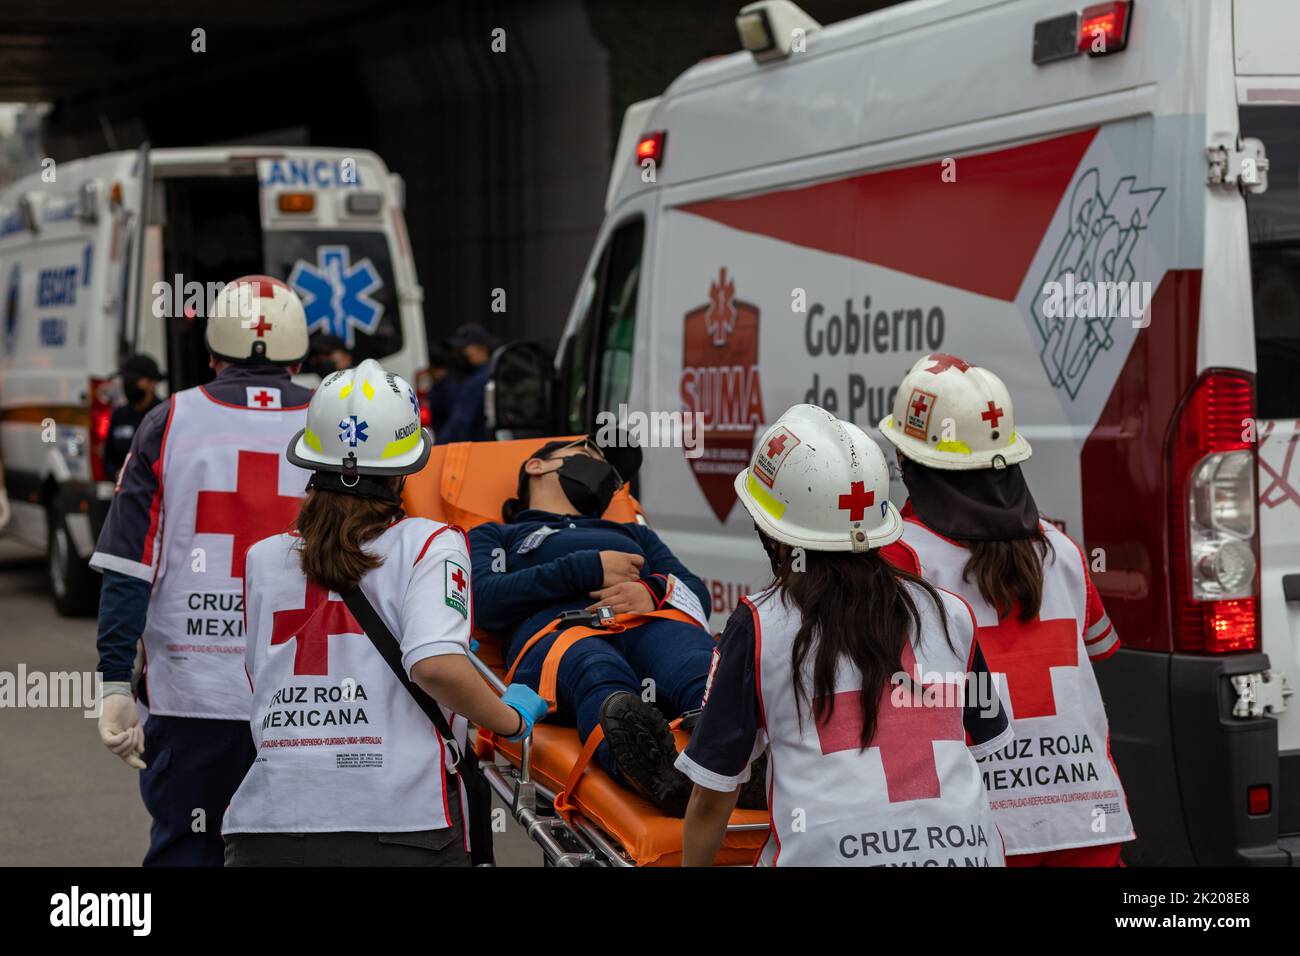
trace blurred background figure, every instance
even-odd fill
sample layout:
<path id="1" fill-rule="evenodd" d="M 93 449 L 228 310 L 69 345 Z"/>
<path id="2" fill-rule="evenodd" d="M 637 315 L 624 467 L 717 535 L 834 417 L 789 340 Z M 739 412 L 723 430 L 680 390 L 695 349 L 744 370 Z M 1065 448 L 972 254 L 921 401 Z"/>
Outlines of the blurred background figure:
<path id="1" fill-rule="evenodd" d="M 452 409 L 441 432 L 435 432 L 437 443 L 484 440 L 490 437 L 486 431 L 483 412 L 484 391 L 489 376 L 491 355 L 497 344 L 494 336 L 480 323 L 467 323 L 460 326 L 448 343 L 449 347 L 463 358 L 468 367 L 468 374 L 457 390 Z"/>
<path id="2" fill-rule="evenodd" d="M 440 436 L 451 414 L 465 376 L 466 363 L 462 355 L 451 347 L 448 342 L 434 342 L 430 347 L 429 365 L 432 383 L 427 395 L 427 401 L 430 413 L 430 426 L 436 438 Z"/>
<path id="3" fill-rule="evenodd" d="M 147 412 L 159 402 L 155 390 L 164 377 L 154 358 L 142 352 L 127 356 L 119 370 L 126 402 L 112 411 L 108 435 L 103 448 L 104 476 L 115 479 L 128 454 L 137 428 Z"/>
<path id="4" fill-rule="evenodd" d="M 310 336 L 310 352 L 304 371 L 318 374 L 322 379 L 332 372 L 353 367 L 353 355 L 342 339 L 327 333 L 316 333 Z"/>

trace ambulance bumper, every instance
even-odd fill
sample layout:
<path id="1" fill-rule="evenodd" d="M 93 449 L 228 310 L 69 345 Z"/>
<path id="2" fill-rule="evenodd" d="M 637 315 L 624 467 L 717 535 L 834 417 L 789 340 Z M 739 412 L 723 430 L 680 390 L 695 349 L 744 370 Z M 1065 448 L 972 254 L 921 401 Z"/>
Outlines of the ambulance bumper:
<path id="1" fill-rule="evenodd" d="M 1288 755 L 1279 755 L 1276 722 L 1270 718 L 1238 718 L 1231 715 L 1236 696 L 1230 677 L 1269 669 L 1266 654 L 1213 657 L 1124 650 L 1096 668 L 1110 721 L 1112 752 L 1125 788 L 1138 839 L 1124 850 L 1129 865 L 1300 865 L 1300 834 L 1287 835 L 1300 819 L 1300 769 Z M 1267 786 L 1271 799 L 1269 813 L 1250 814 L 1246 797 L 1251 787 Z"/>

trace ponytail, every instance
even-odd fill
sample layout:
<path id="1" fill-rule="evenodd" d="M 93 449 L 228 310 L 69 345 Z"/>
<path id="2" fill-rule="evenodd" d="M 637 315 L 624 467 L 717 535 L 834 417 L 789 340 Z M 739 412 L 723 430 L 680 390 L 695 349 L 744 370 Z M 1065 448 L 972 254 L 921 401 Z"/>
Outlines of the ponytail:
<path id="1" fill-rule="evenodd" d="M 876 549 L 866 553 L 800 551 L 804 567 L 793 570 L 793 550 L 766 539 L 764 545 L 770 553 L 779 547 L 781 558 L 773 587 L 780 589 L 783 601 L 794 604 L 803 619 L 792 644 L 791 663 L 794 675 L 796 712 L 802 725 L 804 705 L 811 701 L 814 720 L 821 723 L 830 719 L 835 706 L 836 673 L 841 659 L 846 659 L 862 674 L 860 702 L 863 718 L 860 745 L 864 750 L 874 737 L 881 698 L 894 674 L 898 673 L 909 628 L 920 635 L 921 616 L 906 583 L 917 585 L 933 598 L 946 639 L 952 647 L 944 606 L 934 586 L 889 564 Z M 804 682 L 804 663 L 812 655 L 811 696 Z"/>
<path id="2" fill-rule="evenodd" d="M 963 580 L 974 583 L 983 599 L 996 610 L 1000 621 L 1015 612 L 1020 621 L 1030 621 L 1037 617 L 1041 608 L 1044 559 L 1050 551 L 1055 559 L 1054 549 L 1040 527 L 1036 527 L 1032 536 L 1024 539 L 997 541 L 967 541 L 959 542 L 969 549 L 969 556 L 963 569 Z"/>
<path id="3" fill-rule="evenodd" d="M 382 558 L 364 550 L 363 545 L 382 534 L 402 512 L 400 504 L 324 490 L 310 489 L 300 508 L 296 526 L 299 536 L 299 560 L 303 573 L 311 580 L 341 594 L 355 587 L 366 573 L 382 565 Z"/>

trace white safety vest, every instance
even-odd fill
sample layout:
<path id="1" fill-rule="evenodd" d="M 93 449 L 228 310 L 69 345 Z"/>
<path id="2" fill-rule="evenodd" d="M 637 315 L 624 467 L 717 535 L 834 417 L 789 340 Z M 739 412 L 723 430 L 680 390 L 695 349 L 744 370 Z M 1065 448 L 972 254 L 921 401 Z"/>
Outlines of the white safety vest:
<path id="1" fill-rule="evenodd" d="M 950 684 L 945 688 L 932 688 L 928 706 L 897 706 L 893 685 L 887 685 L 879 707 L 877 729 L 871 746 L 861 751 L 860 673 L 845 661 L 836 680 L 836 705 L 829 721 L 820 726 L 805 703 L 802 722 L 797 711 L 790 651 L 800 623 L 798 611 L 775 595 L 749 597 L 758 615 L 759 701 L 770 749 L 769 776 L 772 832 L 760 856 L 760 865 L 803 866 L 1003 866 L 1003 842 L 996 829 L 975 758 L 965 741 L 963 678 L 967 670 L 973 634 L 971 615 L 956 597 L 942 593 L 953 647 L 945 640 L 934 602 L 922 588 L 908 584 L 922 618 L 921 640 L 911 633 L 902 664 L 921 685 Z M 812 693 L 812 654 L 805 660 L 804 690 Z M 1007 739 L 1005 734 L 989 744 L 999 746 Z"/>
<path id="2" fill-rule="evenodd" d="M 247 669 L 253 689 L 252 734 L 258 755 L 225 814 L 223 832 L 391 832 L 441 829 L 450 825 L 450 800 L 464 797 L 443 783 L 454 758 L 429 719 L 398 680 L 337 595 L 307 580 L 301 570 L 295 535 L 283 535 L 260 543 L 250 551 L 247 582 L 248 634 Z M 361 589 L 400 644 L 405 672 L 423 658 L 468 652 L 470 629 L 470 562 L 463 532 L 428 519 L 407 517 L 365 547 L 384 562 L 364 577 Z M 460 746 L 464 749 L 467 721 L 443 708 Z"/>
<path id="3" fill-rule="evenodd" d="M 305 424 L 306 409 L 262 410 L 224 404 L 195 388 L 175 393 L 161 461 L 163 522 L 157 546 L 159 558 L 143 636 L 146 657 L 149 710 L 152 714 L 183 717 L 247 720 L 251 699 L 244 664 L 243 572 L 245 551 L 257 540 L 292 528 L 309 474 L 286 461 L 285 449 L 291 436 Z"/>
<path id="4" fill-rule="evenodd" d="M 1081 553 L 1073 541 L 1048 522 L 1039 523 L 1056 553 L 1045 558 L 1042 603 L 1037 620 L 1023 624 L 1013 616 L 1000 622 L 996 610 L 982 598 L 974 581 L 962 580 L 969 550 L 935 533 L 915 518 L 905 520 L 903 542 L 916 553 L 924 580 L 964 597 L 975 613 L 980 647 L 1013 719 L 1013 743 L 980 761 L 984 779 L 1008 854 L 1027 854 L 1133 840 L 1133 826 L 1122 785 L 1109 751 L 1108 720 L 1084 641 L 1087 601 L 1087 577 Z"/>

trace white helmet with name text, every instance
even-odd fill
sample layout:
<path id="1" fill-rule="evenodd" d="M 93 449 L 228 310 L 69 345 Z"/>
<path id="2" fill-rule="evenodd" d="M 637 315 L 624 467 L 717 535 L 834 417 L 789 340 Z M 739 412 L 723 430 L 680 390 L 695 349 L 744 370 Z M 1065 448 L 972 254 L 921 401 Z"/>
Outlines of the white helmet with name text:
<path id="1" fill-rule="evenodd" d="M 208 349 L 217 358 L 233 363 L 289 365 L 303 361 L 309 350 L 307 323 L 304 307 L 298 295 L 282 281 L 263 275 L 251 275 L 238 278 L 226 285 L 213 303 L 212 314 L 207 317 L 205 338 Z"/>
<path id="2" fill-rule="evenodd" d="M 306 426 L 295 435 L 288 447 L 287 460 L 304 469 L 352 475 L 398 476 L 418 472 L 428 460 L 434 442 L 431 433 L 421 427 L 419 402 L 412 386 L 396 374 L 386 372 L 374 359 L 367 359 L 355 368 L 333 372 L 322 381 L 308 406 Z"/>
<path id="3" fill-rule="evenodd" d="M 815 405 L 801 404 L 788 409 L 760 438 L 749 467 L 735 477 L 737 496 L 764 535 L 786 544 L 816 551 L 868 551 L 894 542 L 902 535 L 902 519 L 889 498 L 889 470 L 880 447 L 858 427 Z"/>
<path id="4" fill-rule="evenodd" d="M 893 412 L 879 423 L 880 432 L 907 457 L 926 466 L 943 470 L 972 470 L 1004 467 L 1027 460 L 1033 452 L 1029 443 L 1016 432 L 1010 393 L 1000 378 L 989 370 L 969 363 L 957 356 L 936 353 L 925 356 L 906 374 L 895 396 Z"/>

